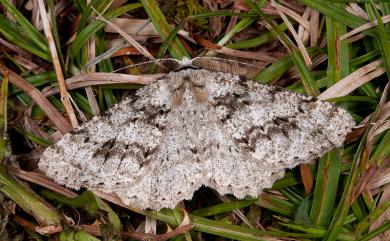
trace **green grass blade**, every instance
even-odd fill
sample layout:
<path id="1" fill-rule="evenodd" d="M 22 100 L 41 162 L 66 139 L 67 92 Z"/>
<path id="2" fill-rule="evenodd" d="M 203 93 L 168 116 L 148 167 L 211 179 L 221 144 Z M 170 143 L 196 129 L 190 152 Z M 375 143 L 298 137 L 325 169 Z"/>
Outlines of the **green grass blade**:
<path id="1" fill-rule="evenodd" d="M 29 35 L 24 34 L 19 27 L 15 24 L 9 21 L 4 15 L 0 14 L 0 33 L 7 39 L 11 42 L 20 47 L 26 50 L 31 53 L 36 55 L 45 60 L 50 61 L 51 61 L 51 58 L 49 53 L 48 52 L 43 50 L 36 45 L 28 36 Z"/>
<path id="2" fill-rule="evenodd" d="M 226 47 L 234 49 L 245 49 L 255 47 L 257 47 L 271 40 L 275 37 L 275 33 L 271 30 L 269 31 L 264 33 L 257 37 L 240 41 L 226 45 Z M 286 24 L 284 23 L 281 24 L 276 26 L 282 31 L 285 31 L 287 28 Z"/>
<path id="3" fill-rule="evenodd" d="M 389 40 L 390 42 L 389 34 L 386 30 L 381 17 L 382 17 L 379 13 L 377 9 L 375 4 L 372 3 L 372 8 L 374 11 L 378 24 L 376 28 L 376 32 L 378 33 L 379 37 L 379 44 L 382 51 L 382 55 L 384 59 L 387 76 L 390 80 L 390 49 Z"/>
<path id="4" fill-rule="evenodd" d="M 277 25 L 270 21 L 266 15 L 262 13 L 260 9 L 250 0 L 245 0 L 246 3 L 261 17 L 268 23 L 284 43 L 284 44 L 288 49 L 292 58 L 292 60 L 300 75 L 304 86 L 306 91 L 310 95 L 316 96 L 320 93 L 316 82 L 312 78 L 303 59 L 303 57 L 301 53 L 295 46 L 285 33 L 280 30 Z"/>
<path id="5" fill-rule="evenodd" d="M 13 201 L 22 209 L 27 213 L 33 216 L 41 225 L 46 226 L 51 225 L 56 226 L 60 226 L 60 216 L 56 209 L 40 199 L 31 189 L 24 186 L 10 175 L 7 170 L 6 160 L 8 159 L 11 154 L 11 148 L 7 137 L 6 128 L 7 119 L 8 87 L 8 76 L 5 76 L 1 82 L 0 99 L 0 191 L 6 196 Z"/>
<path id="6" fill-rule="evenodd" d="M 72 44 L 70 48 L 70 54 L 72 58 L 74 58 L 78 55 L 80 51 L 84 46 L 87 41 L 97 32 L 104 27 L 105 23 L 102 21 L 94 21 L 80 32 L 75 39 Z M 109 12 L 103 15 L 105 19 L 110 20 L 123 14 L 131 10 L 141 7 L 142 5 L 138 3 L 131 3 L 133 4 L 128 4 L 120 7 Z"/>
<path id="7" fill-rule="evenodd" d="M 234 26 L 232 28 L 217 44 L 222 46 L 223 45 L 224 45 L 237 33 L 241 31 L 255 21 L 257 19 L 254 17 L 247 17 L 242 19 Z M 266 2 L 265 0 L 262 0 L 257 3 L 256 4 L 257 7 L 261 8 Z M 256 13 L 252 10 L 250 10 L 249 13 Z"/>
<path id="8" fill-rule="evenodd" d="M 7 0 L 0 0 L 0 2 L 5 9 L 10 13 L 19 25 L 28 38 L 32 40 L 42 51 L 47 52 L 49 51 L 47 44 L 46 38 L 38 31 L 35 28 L 30 22 L 29 20 L 25 18 L 23 14 L 18 10 Z"/>
<path id="9" fill-rule="evenodd" d="M 360 235 L 368 229 L 370 225 L 380 217 L 384 212 L 390 208 L 390 199 L 389 199 L 376 208 L 369 214 L 360 222 L 357 225 L 355 231 L 356 234 Z"/>
<path id="10" fill-rule="evenodd" d="M 167 20 L 158 6 L 157 2 L 154 0 L 141 0 L 141 2 L 150 19 L 151 19 L 156 29 L 159 33 L 162 39 L 165 41 L 168 39 L 170 34 L 173 30 L 168 24 Z M 180 60 L 185 57 L 190 57 L 186 50 L 177 37 L 174 37 L 172 41 L 170 41 L 169 48 L 169 52 L 172 57 Z"/>
<path id="11" fill-rule="evenodd" d="M 297 1 L 313 9 L 338 22 L 346 25 L 352 28 L 355 28 L 368 22 L 366 20 L 354 15 L 347 12 L 339 5 L 334 4 L 330 4 L 326 1 L 320 0 L 299 0 Z M 372 30 L 367 30 L 363 32 L 372 36 L 376 36 L 375 35 Z"/>
<path id="12" fill-rule="evenodd" d="M 369 127 L 364 134 L 360 142 L 357 150 L 354 156 L 352 164 L 352 168 L 349 175 L 345 186 L 343 192 L 341 199 L 332 219 L 331 223 L 328 230 L 325 235 L 323 241 L 333 241 L 337 239 L 337 235 L 340 233 L 343 226 L 344 221 L 347 215 L 350 208 L 352 196 L 352 192 L 354 188 L 354 185 L 357 179 L 359 162 L 363 151 L 366 139 L 368 134 Z M 374 114 L 373 117 L 374 118 L 376 114 Z"/>
<path id="13" fill-rule="evenodd" d="M 260 197 L 256 204 L 262 207 L 273 211 L 286 216 L 290 217 L 294 217 L 297 206 L 294 204 L 275 195 L 267 193 L 263 193 Z"/>
<path id="14" fill-rule="evenodd" d="M 234 210 L 246 207 L 256 202 L 258 200 L 256 199 L 252 199 L 248 200 L 243 200 L 226 203 L 217 204 L 212 206 L 210 206 L 192 211 L 191 214 L 194 215 L 201 217 L 211 216 L 214 215 L 233 211 Z"/>
<path id="15" fill-rule="evenodd" d="M 101 240 L 97 238 L 83 230 L 74 230 L 66 229 L 62 231 L 59 236 L 59 241 L 99 241 Z"/>
<path id="16" fill-rule="evenodd" d="M 315 225 L 326 226 L 330 224 L 336 199 L 341 169 L 340 149 L 334 149 L 319 160 L 316 182 L 314 192 L 312 210 L 311 208 L 310 218 Z M 335 84 L 341 79 L 349 74 L 349 59 L 348 46 L 346 41 L 339 41 L 339 36 L 346 32 L 346 27 L 328 17 L 326 17 L 326 26 L 328 54 L 327 83 L 328 88 Z"/>
<path id="17" fill-rule="evenodd" d="M 115 105 L 118 101 L 118 100 L 115 96 L 112 89 L 108 88 L 100 89 L 103 90 L 98 92 L 103 92 L 104 99 L 107 107 L 111 107 Z M 98 55 L 103 54 L 106 48 L 104 39 L 104 35 L 103 31 L 101 31 L 96 34 L 96 54 Z M 98 63 L 98 68 L 100 72 L 112 72 L 113 70 L 111 59 L 106 59 Z M 101 107 L 100 110 L 103 111 L 104 109 L 103 98 L 101 98 L 99 102 L 100 102 L 99 106 Z"/>
<path id="18" fill-rule="evenodd" d="M 333 214 L 333 210 L 337 194 L 338 182 L 341 170 L 341 162 L 339 154 L 339 150 L 335 149 L 330 152 L 320 159 L 318 166 L 317 176 L 315 186 L 312 206 L 310 214 L 310 218 L 313 224 L 323 226 L 328 226 L 331 220 Z"/>
<path id="19" fill-rule="evenodd" d="M 102 201 L 99 197 L 95 196 L 92 192 L 88 191 L 84 191 L 82 194 L 75 198 L 68 198 L 46 189 L 40 191 L 40 195 L 52 200 L 66 205 L 75 208 L 83 208 L 90 215 L 95 216 L 99 214 L 105 214 L 110 222 L 116 230 L 122 230 L 122 225 L 119 218 L 109 205 Z"/>
<path id="20" fill-rule="evenodd" d="M 390 229 L 390 221 L 388 221 L 376 229 L 369 233 L 364 236 L 360 239 L 357 241 L 367 241 L 371 240 L 375 237 L 384 232 Z"/>
<path id="21" fill-rule="evenodd" d="M 300 51 L 295 50 L 295 51 L 291 53 L 292 59 L 300 75 L 307 94 L 314 96 L 316 96 L 320 94 L 317 84 L 312 78 L 308 69 L 303 59 L 303 57 Z"/>
<path id="22" fill-rule="evenodd" d="M 253 13 L 239 13 L 227 11 L 221 10 L 222 11 L 204 12 L 200 13 L 189 16 L 192 20 L 199 19 L 214 17 L 221 16 L 230 16 L 249 17 L 256 17 L 257 15 Z"/>

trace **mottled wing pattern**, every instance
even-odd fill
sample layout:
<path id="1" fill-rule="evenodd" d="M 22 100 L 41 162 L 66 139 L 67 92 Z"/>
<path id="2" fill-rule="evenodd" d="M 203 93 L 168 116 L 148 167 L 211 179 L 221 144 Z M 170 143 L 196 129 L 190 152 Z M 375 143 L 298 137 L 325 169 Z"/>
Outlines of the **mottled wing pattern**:
<path id="1" fill-rule="evenodd" d="M 190 103 L 194 102 L 188 93 L 184 93 L 182 106 L 172 106 L 172 83 L 178 79 L 173 80 L 168 77 L 138 90 L 134 96 L 128 97 L 103 115 L 92 119 L 72 132 L 65 135 L 55 144 L 45 150 L 39 163 L 39 168 L 59 183 L 72 188 L 77 189 L 84 187 L 106 193 L 115 194 L 125 203 L 141 209 L 160 209 L 164 207 L 174 208 L 180 200 L 190 199 L 195 191 L 202 185 L 204 166 L 197 153 L 199 144 L 191 127 L 199 124 L 200 118 L 193 117 L 198 113 L 198 106 Z"/>
<path id="2" fill-rule="evenodd" d="M 166 78 L 139 90 L 108 111 L 105 115 L 94 118 L 73 132 L 66 135 L 43 153 L 39 166 L 47 175 L 62 184 L 76 189 L 83 187 L 117 195 L 126 204 L 143 209 L 151 208 L 156 210 L 166 207 L 172 208 L 181 200 L 190 199 L 195 191 L 202 185 L 214 188 L 221 194 L 233 194 L 241 199 L 247 195 L 256 196 L 265 188 L 271 187 L 274 181 L 283 175 L 284 170 L 309 161 L 322 155 L 334 147 L 340 146 L 354 123 L 350 115 L 344 110 L 329 103 L 278 88 L 259 84 L 239 76 L 219 72 L 189 68 L 169 73 Z"/>
<path id="3" fill-rule="evenodd" d="M 270 188 L 275 180 L 283 175 L 286 168 L 292 168 L 299 164 L 308 162 L 321 156 L 333 148 L 341 146 L 347 134 L 355 124 L 348 112 L 330 103 L 321 101 L 313 97 L 299 94 L 276 87 L 263 85 L 239 76 L 216 72 L 211 74 L 206 82 L 209 95 L 210 114 L 214 115 L 216 120 L 210 129 L 214 134 L 210 137 L 215 144 L 214 149 L 210 151 L 210 158 L 206 159 L 209 181 L 208 185 L 218 190 L 221 194 L 230 193 L 241 198 L 246 195 L 257 196 L 265 188 Z"/>

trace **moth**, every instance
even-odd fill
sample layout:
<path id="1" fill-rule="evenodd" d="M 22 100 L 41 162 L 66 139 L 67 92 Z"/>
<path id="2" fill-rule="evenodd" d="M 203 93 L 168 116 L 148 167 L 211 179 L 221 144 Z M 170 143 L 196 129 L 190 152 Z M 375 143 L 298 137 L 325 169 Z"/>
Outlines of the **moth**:
<path id="1" fill-rule="evenodd" d="M 153 62 L 158 69 L 165 69 L 167 73 L 165 77 L 152 84 L 141 88 L 102 115 L 94 117 L 70 133 L 66 134 L 56 143 L 45 150 L 38 164 L 40 169 L 57 182 L 73 189 L 85 188 L 115 195 L 127 205 L 142 209 L 174 208 L 180 201 L 192 198 L 194 192 L 202 186 L 211 187 L 222 195 L 231 194 L 241 199 L 247 196 L 257 197 L 266 188 L 271 188 L 273 183 L 284 175 L 285 170 L 320 157 L 333 148 L 340 147 L 355 123 L 351 115 L 345 110 L 333 104 L 319 100 L 314 97 L 300 94 L 277 87 L 264 85 L 244 77 L 250 68 L 238 62 L 213 58 L 198 57 L 191 60 L 180 61 L 169 59 Z M 145 65 L 134 66 L 140 68 Z"/>

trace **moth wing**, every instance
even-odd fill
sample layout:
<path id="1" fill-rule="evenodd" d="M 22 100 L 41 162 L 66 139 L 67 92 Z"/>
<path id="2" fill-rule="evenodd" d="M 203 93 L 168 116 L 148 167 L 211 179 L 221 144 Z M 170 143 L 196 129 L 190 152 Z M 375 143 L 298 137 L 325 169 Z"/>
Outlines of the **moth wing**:
<path id="1" fill-rule="evenodd" d="M 186 134 L 187 127 L 183 126 L 184 121 L 176 111 L 171 109 L 171 97 L 167 89 L 169 77 L 138 90 L 136 94 L 125 99 L 102 116 L 96 117 L 78 128 L 72 133 L 66 134 L 55 144 L 47 148 L 42 155 L 38 164 L 40 169 L 57 182 L 71 188 L 78 189 L 82 187 L 107 193 L 117 195 L 125 204 L 144 209 L 150 208 L 158 210 L 164 207 L 174 208 L 180 200 L 192 198 L 193 193 L 202 185 L 203 171 L 203 165 L 191 151 L 195 149 L 193 141 L 190 136 Z"/>
<path id="2" fill-rule="evenodd" d="M 173 114 L 169 124 L 169 130 L 163 138 L 158 150 L 151 159 L 153 165 L 151 169 L 144 177 L 145 180 L 142 185 L 133 186 L 116 191 L 116 194 L 126 203 L 139 207 L 143 209 L 148 208 L 155 210 L 159 210 L 162 208 L 174 208 L 180 201 L 192 198 L 194 192 L 203 184 L 204 174 L 204 165 L 201 161 L 196 153 L 196 144 L 192 135 L 188 131 L 187 127 L 185 124 L 186 120 L 182 118 L 177 114 Z M 145 186 L 149 186 L 150 193 L 146 193 L 142 190 Z"/>
<path id="3" fill-rule="evenodd" d="M 335 147 L 341 146 L 347 134 L 355 124 L 353 119 L 347 111 L 330 103 L 322 101 L 312 97 L 296 93 L 276 87 L 263 85 L 247 79 L 226 73 L 216 73 L 207 81 L 208 87 L 210 109 L 214 114 L 214 132 L 217 137 L 208 142 L 214 143 L 214 153 L 206 163 L 209 180 L 208 185 L 216 189 L 221 193 L 232 193 L 238 197 L 242 197 L 246 195 L 257 196 L 263 188 L 271 187 L 273 182 L 283 174 L 283 169 L 292 168 L 299 164 L 308 162 L 321 156 Z"/>
<path id="4" fill-rule="evenodd" d="M 253 78 L 261 69 L 260 67 L 246 63 L 229 59 L 225 59 L 216 57 L 197 57 L 192 60 L 192 64 L 203 69 L 214 71 L 223 72 L 247 77 L 248 78 Z"/>

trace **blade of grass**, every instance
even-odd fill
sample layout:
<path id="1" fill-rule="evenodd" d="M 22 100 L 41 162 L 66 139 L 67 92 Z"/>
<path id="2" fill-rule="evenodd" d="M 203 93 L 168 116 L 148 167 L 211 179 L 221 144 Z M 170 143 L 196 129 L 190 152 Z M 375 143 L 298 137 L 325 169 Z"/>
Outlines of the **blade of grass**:
<path id="1" fill-rule="evenodd" d="M 337 239 L 337 236 L 341 231 L 343 227 L 343 223 L 347 215 L 349 210 L 352 203 L 353 195 L 353 190 L 354 192 L 356 182 L 359 175 L 359 170 L 360 160 L 362 157 L 364 148 L 367 138 L 369 131 L 370 133 L 371 125 L 365 130 L 364 134 L 359 143 L 359 145 L 352 162 L 352 167 L 344 188 L 342 196 L 338 206 L 335 212 L 328 230 L 325 235 L 323 241 L 333 241 Z M 379 111 L 380 105 L 378 105 L 375 110 L 370 119 L 370 123 L 376 120 Z"/>
<path id="2" fill-rule="evenodd" d="M 390 230 L 390 221 L 388 221 L 376 229 L 367 234 L 357 241 L 367 241 L 371 240 L 375 237 L 384 232 L 388 230 Z"/>
<path id="3" fill-rule="evenodd" d="M 381 17 L 375 4 L 371 3 L 373 9 L 378 23 L 377 27 L 375 28 L 377 33 L 379 36 L 379 44 L 382 51 L 382 55 L 384 59 L 386 74 L 387 72 L 387 76 L 390 80 L 390 52 L 389 39 L 389 35 L 384 25 Z"/>
<path id="4" fill-rule="evenodd" d="M 51 25 L 49 22 L 49 18 L 43 0 L 37 0 L 40 15 L 44 31 L 48 41 L 49 48 L 57 78 L 60 91 L 61 100 L 64 106 L 72 127 L 75 128 L 78 126 L 78 121 L 69 98 L 69 94 L 67 91 L 66 85 L 62 69 L 61 62 L 58 56 L 57 48 L 55 44 L 54 39 L 52 32 Z"/>
<path id="5" fill-rule="evenodd" d="M 363 151 L 364 144 L 368 133 L 368 131 L 366 131 L 363 137 L 360 142 L 358 149 L 354 157 L 353 161 L 352 168 L 348 177 L 341 199 L 332 219 L 331 223 L 328 230 L 325 235 L 324 241 L 332 241 L 337 239 L 337 235 L 341 232 L 343 225 L 344 220 L 347 214 L 351 204 L 350 201 L 352 197 L 352 192 L 357 176 L 358 171 L 357 170 L 360 158 Z"/>
<path id="6" fill-rule="evenodd" d="M 335 149 L 330 152 L 320 159 L 318 166 L 317 177 L 314 191 L 312 207 L 310 213 L 310 218 L 313 224 L 321 226 L 328 226 L 331 220 L 333 214 L 333 210 L 335 203 L 337 194 L 338 182 L 341 170 L 341 162 L 339 154 L 339 150 Z"/>
<path id="7" fill-rule="evenodd" d="M 61 48 L 60 36 L 59 36 L 57 24 L 55 10 L 55 4 L 54 0 L 47 0 L 48 10 L 50 17 L 50 22 L 51 30 L 53 37 L 54 42 L 56 47 L 56 51 L 58 56 L 59 61 L 62 67 L 63 65 L 64 67 L 64 58 L 62 53 Z M 64 71 L 65 76 L 66 78 L 66 71 Z"/>
<path id="8" fill-rule="evenodd" d="M 14 24 L 9 21 L 4 15 L 0 14 L 0 33 L 11 42 L 18 46 L 39 57 L 47 61 L 51 61 L 51 58 L 48 52 L 48 51 L 43 50 L 40 48 L 27 36 Z"/>
<path id="9" fill-rule="evenodd" d="M 71 58 L 74 58 L 79 55 L 80 50 L 82 49 L 89 38 L 90 38 L 97 32 L 105 26 L 104 22 L 100 21 L 94 21 L 80 32 L 78 34 L 72 43 L 70 49 L 70 54 Z M 133 4 L 128 4 L 120 7 L 109 12 L 103 15 L 105 19 L 109 20 L 127 12 L 134 9 L 141 7 L 142 5 L 138 3 L 131 3 Z M 87 61 L 83 62 L 80 63 L 86 63 Z"/>
<path id="10" fill-rule="evenodd" d="M 38 31 L 35 28 L 30 22 L 29 20 L 25 18 L 23 14 L 18 10 L 7 0 L 0 0 L 0 2 L 5 9 L 10 13 L 19 25 L 21 27 L 28 38 L 32 40 L 42 51 L 47 52 L 49 51 L 45 37 Z"/>
<path id="11" fill-rule="evenodd" d="M 234 35 L 242 30 L 246 27 L 248 26 L 256 20 L 256 18 L 254 17 L 246 17 L 241 20 L 234 26 L 232 28 L 217 44 L 222 46 L 226 44 Z M 257 7 L 260 8 L 266 3 L 266 0 L 262 0 L 257 3 L 256 4 Z M 250 14 L 255 13 L 255 12 L 253 9 L 249 11 Z"/>
<path id="12" fill-rule="evenodd" d="M 234 49 L 245 49 L 259 46 L 273 39 L 275 35 L 275 34 L 272 30 L 269 31 L 264 33 L 257 37 L 249 39 L 243 40 L 233 43 L 227 44 L 226 47 Z M 281 24 L 276 26 L 280 29 L 280 30 L 284 32 L 287 28 L 286 24 L 284 23 Z"/>
<path id="13" fill-rule="evenodd" d="M 294 217 L 294 216 L 297 206 L 290 202 L 281 198 L 276 195 L 271 194 L 267 193 L 263 193 L 260 197 L 256 204 L 262 207 L 276 212 L 283 215 L 290 217 Z"/>
<path id="14" fill-rule="evenodd" d="M 303 232 L 313 234 L 320 236 L 322 236 L 325 234 L 326 230 L 326 228 L 321 227 L 317 226 L 307 225 L 300 225 L 281 223 L 279 221 L 279 224 L 288 228 L 292 230 L 300 231 Z M 355 235 L 351 232 L 343 232 L 338 235 L 338 240 L 351 241 L 355 241 L 356 239 L 356 235 Z"/>
<path id="15" fill-rule="evenodd" d="M 59 241 L 99 241 L 101 240 L 97 238 L 83 230 L 74 231 L 72 230 L 68 230 L 68 229 L 62 231 L 59 236 Z"/>
<path id="16" fill-rule="evenodd" d="M 165 41 L 169 38 L 169 36 L 172 31 L 166 19 L 155 0 L 141 0 L 141 2 L 150 19 L 151 19 L 156 29 L 159 33 L 162 39 Z M 185 57 L 189 58 L 190 56 L 178 38 L 174 37 L 170 43 L 169 50 L 171 56 L 176 59 L 180 60 Z"/>
<path id="17" fill-rule="evenodd" d="M 239 13 L 222 10 L 218 11 L 208 12 L 204 12 L 192 15 L 193 16 L 189 16 L 192 20 L 199 19 L 208 18 L 220 16 L 239 16 L 244 18 L 245 17 L 256 17 L 257 15 L 253 13 Z"/>
<path id="18" fill-rule="evenodd" d="M 195 216 L 203 217 L 210 216 L 233 211 L 233 210 L 243 208 L 248 206 L 256 202 L 258 200 L 256 199 L 252 199 L 248 200 L 243 200 L 226 203 L 223 203 L 210 206 L 198 209 L 195 210 L 190 213 L 193 215 L 197 215 Z"/>
<path id="19" fill-rule="evenodd" d="M 29 188 L 26 187 L 19 182 L 8 173 L 5 162 L 10 156 L 11 152 L 6 133 L 7 114 L 8 86 L 8 76 L 6 75 L 3 79 L 1 84 L 0 97 L 0 156 L 0 191 L 6 196 L 12 200 L 27 213 L 31 215 L 43 226 L 48 226 L 61 227 L 60 221 L 61 219 L 60 215 L 54 207 L 45 202 Z"/>
<path id="20" fill-rule="evenodd" d="M 346 25 L 352 28 L 355 28 L 366 23 L 367 23 L 367 21 L 355 15 L 351 14 L 347 12 L 342 8 L 341 9 L 340 5 L 330 4 L 326 1 L 318 0 L 299 0 L 297 1 L 319 12 L 328 17 L 333 19 L 338 22 Z M 366 30 L 365 33 L 371 36 L 375 36 L 374 32 L 370 30 Z"/>
<path id="21" fill-rule="evenodd" d="M 49 118 L 61 132 L 66 133 L 72 130 L 72 128 L 68 121 L 64 118 L 54 106 L 32 85 L 22 78 L 17 74 L 6 67 L 0 64 L 0 73 L 3 75 L 8 73 L 10 78 L 10 82 L 16 86 L 21 89 L 31 97 L 37 104 L 39 106 L 43 109 Z"/>
<path id="22" fill-rule="evenodd" d="M 13 129 L 25 137 L 26 139 L 31 141 L 35 143 L 44 147 L 48 147 L 49 146 L 53 143 L 45 139 L 35 135 L 27 131 L 22 129 L 20 126 L 15 125 L 11 127 L 13 128 Z"/>
<path id="23" fill-rule="evenodd" d="M 122 230 L 122 225 L 119 218 L 116 214 L 110 207 L 110 206 L 103 201 L 98 197 L 93 194 L 92 192 L 88 191 L 84 192 L 76 198 L 67 198 L 52 191 L 45 189 L 40 190 L 40 195 L 45 197 L 49 199 L 63 204 L 75 208 L 83 208 L 89 215 L 95 216 L 103 213 L 106 215 L 110 222 L 116 230 Z"/>
<path id="24" fill-rule="evenodd" d="M 103 92 L 104 99 L 106 103 L 106 106 L 110 108 L 111 107 L 115 105 L 118 101 L 118 100 L 114 95 L 112 89 L 105 88 L 100 92 Z M 99 55 L 101 54 L 106 50 L 104 38 L 104 33 L 105 32 L 101 31 L 96 34 L 96 54 Z M 111 59 L 108 58 L 98 63 L 99 71 L 109 73 L 113 71 L 113 67 L 112 64 Z M 100 98 L 99 102 L 100 111 L 104 110 L 103 106 L 104 106 L 103 102 L 103 98 Z"/>
<path id="25" fill-rule="evenodd" d="M 341 166 L 340 149 L 335 149 L 330 152 L 320 159 L 318 167 L 315 191 L 314 192 L 312 209 L 311 210 L 310 217 L 314 224 L 322 226 L 328 226 L 331 220 L 335 203 L 341 170 Z M 327 75 L 328 79 L 327 87 L 329 88 L 349 73 L 349 61 L 348 46 L 346 41 L 340 41 L 338 36 L 343 34 L 346 30 L 346 28 L 337 22 L 326 16 L 327 39 L 328 61 Z"/>
<path id="26" fill-rule="evenodd" d="M 245 0 L 246 3 L 262 18 L 270 25 L 287 49 L 288 49 L 294 63 L 301 77 L 303 83 L 308 94 L 311 95 L 316 96 L 320 93 L 316 82 L 312 79 L 305 63 L 302 55 L 285 33 L 280 30 L 273 22 L 269 21 L 268 17 L 264 14 L 261 11 L 251 0 Z"/>
<path id="27" fill-rule="evenodd" d="M 386 201 L 376 208 L 375 208 L 373 212 L 369 213 L 362 221 L 357 224 L 355 231 L 356 234 L 360 235 L 367 230 L 372 223 L 376 220 L 389 208 L 390 208 L 390 200 L 388 200 Z"/>

